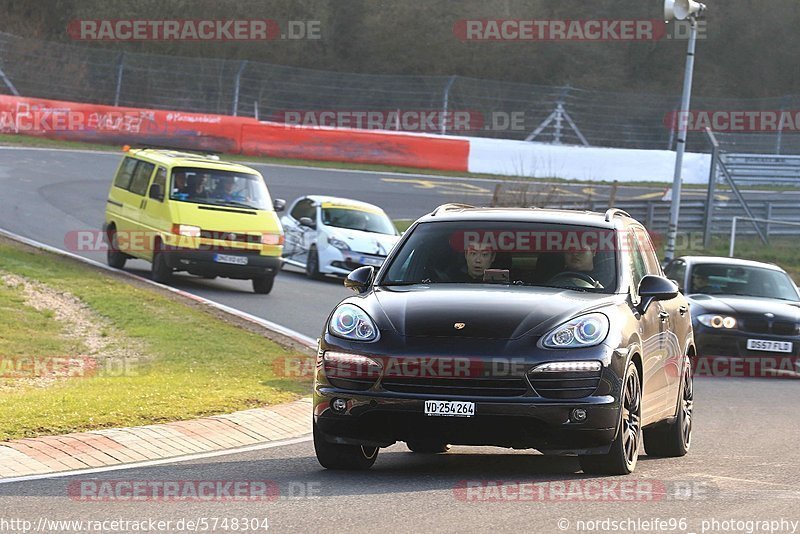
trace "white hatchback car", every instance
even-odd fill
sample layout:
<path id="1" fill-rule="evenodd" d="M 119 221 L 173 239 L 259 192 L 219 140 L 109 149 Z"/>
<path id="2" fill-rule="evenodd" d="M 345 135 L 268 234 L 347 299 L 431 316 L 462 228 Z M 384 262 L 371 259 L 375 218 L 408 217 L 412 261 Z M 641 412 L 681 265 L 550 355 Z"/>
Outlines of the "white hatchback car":
<path id="1" fill-rule="evenodd" d="M 355 269 L 367 265 L 379 267 L 399 239 L 399 233 L 391 220 L 380 207 L 354 200 L 334 197 L 312 195 L 297 199 L 281 220 L 285 236 L 283 255 L 284 263 L 305 269 L 309 277 L 318 279 L 327 274 L 346 275 Z"/>

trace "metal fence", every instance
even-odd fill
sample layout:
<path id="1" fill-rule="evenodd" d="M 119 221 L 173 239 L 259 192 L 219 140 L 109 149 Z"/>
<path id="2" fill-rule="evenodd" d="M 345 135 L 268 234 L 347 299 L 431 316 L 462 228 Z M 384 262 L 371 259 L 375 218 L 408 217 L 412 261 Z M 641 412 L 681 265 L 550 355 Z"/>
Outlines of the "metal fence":
<path id="1" fill-rule="evenodd" d="M 399 110 L 464 111 L 484 117 L 485 127 L 471 131 L 446 131 L 452 134 L 599 146 L 647 149 L 674 149 L 675 135 L 665 119 L 679 108 L 679 96 L 583 90 L 569 87 L 554 87 L 451 76 L 378 75 L 334 72 L 290 67 L 258 62 L 205 58 L 193 58 L 122 52 L 88 45 L 56 43 L 24 38 L 0 32 L 0 72 L 0 93 L 16 92 L 26 96 L 125 106 L 236 115 L 279 120 L 287 110 L 395 111 Z M 718 136 L 725 151 L 777 154 L 800 154 L 800 135 L 739 134 Z M 800 95 L 750 100 L 695 98 L 693 108 L 708 110 L 800 110 Z M 690 150 L 707 151 L 702 133 L 689 134 Z M 504 127 L 498 119 L 515 115 L 523 119 L 512 128 Z"/>
<path id="2" fill-rule="evenodd" d="M 670 202 L 655 200 L 653 201 L 624 201 L 615 203 L 614 207 L 622 209 L 641 222 L 652 232 L 665 235 L 669 224 Z M 749 201 L 748 205 L 758 219 L 775 219 L 785 222 L 800 223 L 800 212 L 796 203 L 772 201 Z M 680 232 L 684 234 L 703 234 L 706 211 L 706 201 L 683 201 L 681 205 Z M 730 236 L 733 217 L 742 217 L 742 205 L 737 202 L 724 202 L 716 201 L 711 224 L 712 235 Z M 608 200 L 575 203 L 566 203 L 552 204 L 548 207 L 583 209 L 602 212 L 609 208 Z M 800 235 L 800 227 L 766 224 L 760 224 L 766 236 L 793 236 Z M 756 236 L 756 232 L 752 224 L 748 222 L 740 222 L 737 231 L 738 235 Z"/>

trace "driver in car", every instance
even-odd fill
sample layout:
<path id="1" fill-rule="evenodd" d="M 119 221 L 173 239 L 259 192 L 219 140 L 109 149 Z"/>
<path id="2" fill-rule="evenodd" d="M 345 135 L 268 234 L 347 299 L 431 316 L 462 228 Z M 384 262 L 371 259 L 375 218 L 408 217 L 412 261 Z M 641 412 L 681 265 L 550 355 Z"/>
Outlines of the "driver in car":
<path id="1" fill-rule="evenodd" d="M 585 249 L 569 249 L 564 251 L 564 267 L 563 271 L 555 275 L 551 280 L 567 280 L 574 283 L 578 287 L 602 288 L 603 286 L 595 277 L 595 258 L 597 251 L 595 247 Z"/>

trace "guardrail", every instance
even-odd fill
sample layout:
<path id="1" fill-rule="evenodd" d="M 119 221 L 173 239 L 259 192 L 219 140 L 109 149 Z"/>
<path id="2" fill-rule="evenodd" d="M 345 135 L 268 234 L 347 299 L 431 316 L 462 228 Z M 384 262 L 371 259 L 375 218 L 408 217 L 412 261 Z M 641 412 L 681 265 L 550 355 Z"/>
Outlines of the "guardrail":
<path id="1" fill-rule="evenodd" d="M 721 158 L 728 170 L 730 175 L 735 182 L 740 185 L 751 184 L 779 184 L 800 187 L 800 156 L 757 154 L 723 153 Z"/>
<path id="2" fill-rule="evenodd" d="M 795 202 L 749 201 L 750 208 L 755 216 L 751 222 L 759 222 L 766 236 L 800 236 L 800 210 Z M 615 202 L 613 207 L 622 209 L 641 222 L 652 232 L 659 233 L 666 232 L 669 220 L 670 203 L 659 200 L 652 201 L 629 201 Z M 725 202 L 717 201 L 710 226 L 711 233 L 715 235 L 729 235 L 734 218 L 741 220 L 750 219 L 741 216 L 742 208 L 738 202 Z M 681 233 L 703 233 L 706 211 L 706 201 L 682 201 L 679 228 Z M 551 204 L 546 207 L 582 209 L 603 212 L 609 207 L 608 200 L 571 203 Z M 737 231 L 741 235 L 758 235 L 752 225 L 739 226 Z M 790 223 L 792 227 L 783 227 L 782 223 Z"/>

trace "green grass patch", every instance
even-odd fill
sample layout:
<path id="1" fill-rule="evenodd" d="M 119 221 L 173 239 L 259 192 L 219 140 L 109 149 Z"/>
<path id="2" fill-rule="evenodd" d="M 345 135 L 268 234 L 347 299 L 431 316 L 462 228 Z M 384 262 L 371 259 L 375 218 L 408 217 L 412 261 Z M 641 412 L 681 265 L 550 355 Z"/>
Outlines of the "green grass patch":
<path id="1" fill-rule="evenodd" d="M 132 285 L 116 277 L 66 258 L 38 251 L 7 241 L 0 241 L 0 269 L 75 295 L 95 312 L 109 321 L 116 332 L 143 348 L 146 358 L 130 363 L 126 368 L 82 378 L 70 378 L 48 387 L 27 387 L 0 391 L 0 440 L 111 427 L 130 426 L 185 419 L 286 402 L 310 393 L 310 380 L 282 376 L 284 358 L 304 357 L 299 352 L 285 349 L 256 332 L 223 320 L 209 311 L 148 287 Z M 53 317 L 25 306 L 20 295 L 11 287 L 0 289 L 0 311 L 3 315 L 3 325 L 0 329 L 0 356 L 47 356 L 76 357 L 82 349 L 58 336 L 60 326 Z"/>

